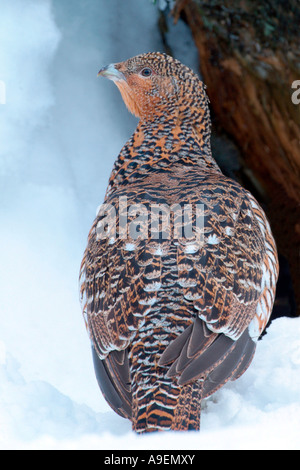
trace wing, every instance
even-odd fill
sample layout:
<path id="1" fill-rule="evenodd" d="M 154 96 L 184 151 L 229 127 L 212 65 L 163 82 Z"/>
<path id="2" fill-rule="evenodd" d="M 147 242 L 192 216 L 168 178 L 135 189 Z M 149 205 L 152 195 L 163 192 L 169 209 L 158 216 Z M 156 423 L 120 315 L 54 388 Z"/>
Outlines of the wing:
<path id="1" fill-rule="evenodd" d="M 178 277 L 185 298 L 192 302 L 198 314 L 193 324 L 172 342 L 166 349 L 159 362 L 161 366 L 169 366 L 168 376 L 177 377 L 181 385 L 197 379 L 204 379 L 203 396 L 208 396 L 230 379 L 236 379 L 247 369 L 255 352 L 256 342 L 266 325 L 271 313 L 275 295 L 275 288 L 278 275 L 278 263 L 275 244 L 265 215 L 255 199 L 246 191 L 232 181 L 221 179 L 214 181 L 210 180 L 201 191 L 201 201 L 204 205 L 204 235 L 202 244 L 179 244 L 178 253 Z"/>
<path id="2" fill-rule="evenodd" d="M 180 180 L 180 187 L 176 186 L 176 178 L 164 179 L 164 198 L 160 197 L 162 193 L 161 178 L 149 178 L 143 181 L 143 187 L 147 194 L 147 201 L 162 202 L 170 206 L 176 199 L 191 205 L 199 204 L 203 208 L 204 222 L 194 239 L 177 238 L 173 235 L 169 241 L 149 240 L 147 232 L 137 240 L 129 242 L 125 237 L 116 236 L 115 228 L 120 224 L 120 200 L 117 193 L 111 201 L 113 209 L 109 214 L 99 214 L 90 232 L 88 244 L 82 263 L 81 276 L 81 291 L 85 321 L 92 341 L 95 368 L 100 387 L 113 409 L 123 416 L 129 416 L 131 396 L 127 350 L 137 331 L 142 329 L 146 315 L 150 314 L 159 294 L 163 289 L 167 290 L 162 273 L 172 265 L 172 277 L 177 277 L 176 295 L 187 312 L 194 311 L 194 316 L 187 318 L 186 325 L 190 325 L 168 345 L 158 364 L 165 368 L 169 376 L 176 376 L 181 384 L 197 379 L 205 379 L 203 391 L 205 397 L 216 390 L 228 380 L 236 378 L 249 366 L 255 350 L 255 337 L 259 336 L 270 315 L 274 298 L 277 273 L 277 259 L 275 245 L 265 215 L 255 200 L 236 183 L 220 175 L 199 181 L 198 172 L 191 172 Z M 127 224 L 135 223 L 137 219 L 128 217 Z M 135 192 L 131 202 L 137 202 L 138 198 Z M 135 189 L 128 186 L 128 194 Z M 106 226 L 105 237 L 100 236 Z M 140 200 L 145 202 L 145 193 Z"/>
<path id="3" fill-rule="evenodd" d="M 102 205 L 89 234 L 87 247 L 82 261 L 80 273 L 80 293 L 82 308 L 87 330 L 91 340 L 94 365 L 97 379 L 104 396 L 112 408 L 121 416 L 130 417 L 131 413 L 131 392 L 128 353 L 127 349 L 131 342 L 137 330 L 141 328 L 147 314 L 156 299 L 155 293 L 160 282 L 161 270 L 161 257 L 155 253 L 154 247 L 143 239 L 128 241 L 127 237 L 116 236 L 116 230 L 120 228 L 120 215 L 119 198 L 115 197 L 107 204 Z M 135 223 L 136 219 L 133 215 L 128 217 L 126 224 Z"/>
<path id="4" fill-rule="evenodd" d="M 135 333 L 143 321 L 145 315 L 149 309 L 153 296 L 151 289 L 147 289 L 147 282 L 155 282 L 156 271 L 159 280 L 159 258 L 158 261 L 158 270 L 155 269 L 155 256 L 151 252 L 151 247 L 147 246 L 143 240 L 130 240 L 116 237 L 115 228 L 119 226 L 119 219 L 118 198 L 109 206 L 114 209 L 110 213 L 107 205 L 103 205 L 99 214 L 94 223 L 88 237 L 88 245 L 83 258 L 80 275 L 80 287 L 82 308 L 87 328 L 99 357 L 103 359 L 112 351 L 126 349 Z M 152 280 L 147 275 L 148 265 L 151 264 Z"/>
<path id="5" fill-rule="evenodd" d="M 93 345 L 92 347 L 93 363 L 98 384 L 106 400 L 116 413 L 123 417 L 130 419 L 132 413 L 131 404 L 132 400 L 131 393 L 131 384 L 129 368 L 128 353 L 127 349 L 120 351 L 112 351 L 106 358 L 101 360 Z"/>

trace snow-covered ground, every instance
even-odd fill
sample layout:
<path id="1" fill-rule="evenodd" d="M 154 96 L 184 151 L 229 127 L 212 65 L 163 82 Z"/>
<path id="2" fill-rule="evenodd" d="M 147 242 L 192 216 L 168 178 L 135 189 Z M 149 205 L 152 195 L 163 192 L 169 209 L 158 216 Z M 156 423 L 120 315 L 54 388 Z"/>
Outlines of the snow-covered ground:
<path id="1" fill-rule="evenodd" d="M 281 318 L 272 323 L 267 334 L 259 344 L 253 364 L 242 378 L 224 388 L 206 401 L 202 416 L 202 433 L 168 433 L 139 437 L 132 434 L 129 423 L 112 412 L 100 394 L 94 375 L 88 338 L 84 326 L 79 305 L 77 282 L 79 267 L 88 232 L 98 206 L 102 201 L 108 178 L 114 159 L 136 125 L 136 119 L 128 115 L 116 88 L 108 81 L 97 79 L 97 72 L 101 66 L 144 52 L 163 49 L 156 25 L 158 12 L 149 0 L 35 0 L 0 0 L 0 81 L 6 88 L 5 104 L 0 104 L 0 402 L 0 449 L 183 449 L 300 448 L 300 319 Z M 186 26 L 179 24 L 170 31 L 178 40 L 173 44 L 177 57 L 187 64 L 196 66 L 197 54 Z"/>

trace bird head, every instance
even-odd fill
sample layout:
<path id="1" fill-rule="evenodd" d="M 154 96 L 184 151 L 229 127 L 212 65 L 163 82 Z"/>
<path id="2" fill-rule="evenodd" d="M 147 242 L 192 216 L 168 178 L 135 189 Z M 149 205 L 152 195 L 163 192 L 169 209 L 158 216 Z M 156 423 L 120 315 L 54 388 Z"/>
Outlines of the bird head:
<path id="1" fill-rule="evenodd" d="M 177 60 L 166 54 L 156 52 L 138 55 L 123 62 L 108 65 L 99 71 L 98 76 L 106 77 L 114 81 L 121 93 L 123 99 L 130 112 L 141 119 L 147 121 L 153 121 L 165 116 L 172 117 L 173 114 L 182 119 L 199 120 L 199 114 L 203 114 L 206 109 L 208 113 L 207 100 L 204 86 L 195 73 Z"/>

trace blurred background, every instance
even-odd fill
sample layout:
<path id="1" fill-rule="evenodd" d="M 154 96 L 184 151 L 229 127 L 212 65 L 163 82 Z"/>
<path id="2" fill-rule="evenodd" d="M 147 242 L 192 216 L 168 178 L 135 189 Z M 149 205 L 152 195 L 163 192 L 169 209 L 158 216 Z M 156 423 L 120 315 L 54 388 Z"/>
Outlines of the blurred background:
<path id="1" fill-rule="evenodd" d="M 6 97 L 0 100 L 0 359 L 0 444 L 10 439 L 11 445 L 41 436 L 70 437 L 105 429 L 114 429 L 116 434 L 129 432 L 131 425 L 110 412 L 98 389 L 93 372 L 89 343 L 81 314 L 77 284 L 79 268 L 91 224 L 103 199 L 111 169 L 120 149 L 135 129 L 138 120 L 128 114 L 117 89 L 111 82 L 97 78 L 98 69 L 110 63 L 121 61 L 140 53 L 158 51 L 169 53 L 197 72 L 206 84 L 211 104 L 213 128 L 212 143 L 213 153 L 224 173 L 238 180 L 254 194 L 263 206 L 270 220 L 280 253 L 281 271 L 273 317 L 295 317 L 299 315 L 300 195 L 300 106 L 292 102 L 292 82 L 300 78 L 299 39 L 299 5 L 298 1 L 196 0 L 161 1 L 139 0 L 0 0 L 0 81 Z"/>

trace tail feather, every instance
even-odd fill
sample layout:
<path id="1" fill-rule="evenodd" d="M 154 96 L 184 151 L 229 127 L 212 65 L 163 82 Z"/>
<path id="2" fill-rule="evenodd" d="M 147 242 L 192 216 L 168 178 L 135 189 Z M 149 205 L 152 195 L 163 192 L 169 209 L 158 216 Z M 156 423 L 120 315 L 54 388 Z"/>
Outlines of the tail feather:
<path id="1" fill-rule="evenodd" d="M 153 341 L 154 335 L 149 335 L 147 341 L 138 340 L 128 349 L 120 351 L 112 351 L 106 358 L 101 360 L 93 347 L 94 365 L 99 385 L 106 399 L 110 405 L 119 415 L 131 419 L 133 431 L 141 433 L 163 430 L 200 430 L 201 400 L 212 394 L 228 381 L 236 379 L 244 372 L 251 362 L 255 349 L 255 344 L 250 337 L 247 329 L 237 341 L 233 341 L 222 334 L 218 335 L 208 330 L 198 318 L 195 323 L 189 327 L 166 348 L 163 341 Z M 199 350 L 194 346 L 196 332 L 199 337 Z"/>
<path id="2" fill-rule="evenodd" d="M 202 385 L 201 380 L 179 387 L 175 382 L 167 384 L 159 384 L 155 390 L 151 389 L 147 391 L 141 387 L 137 387 L 136 393 L 133 394 L 133 405 L 132 422 L 133 430 L 139 433 L 143 433 L 157 431 L 176 430 L 180 431 L 191 430 L 199 430 L 200 426 L 201 397 Z"/>
<path id="3" fill-rule="evenodd" d="M 201 403 L 203 385 L 203 381 L 199 380 L 194 382 L 186 385 L 182 387 L 175 410 L 173 422 L 171 428 L 173 430 L 183 431 L 190 430 L 200 430 L 200 425 Z"/>

